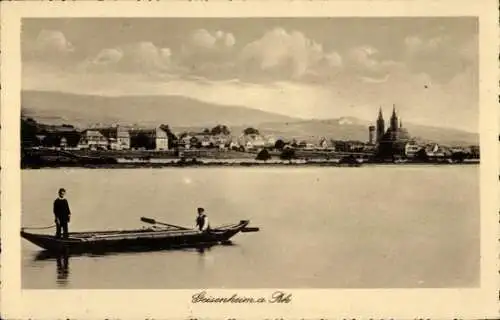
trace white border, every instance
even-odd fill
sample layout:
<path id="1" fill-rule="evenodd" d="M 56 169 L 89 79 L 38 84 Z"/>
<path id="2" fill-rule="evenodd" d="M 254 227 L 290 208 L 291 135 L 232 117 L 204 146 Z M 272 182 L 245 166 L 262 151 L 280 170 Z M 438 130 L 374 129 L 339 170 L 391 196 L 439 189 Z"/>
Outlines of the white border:
<path id="1" fill-rule="evenodd" d="M 359 1 L 304 2 L 200 2 L 150 2 L 1 2 L 2 73 L 1 156 L 2 262 L 1 274 L 2 286 L 2 316 L 8 319 L 101 318 L 137 319 L 152 318 L 255 318 L 259 319 L 286 318 L 464 318 L 493 317 L 498 314 L 498 194 L 498 96 L 498 5 L 494 0 L 472 1 L 463 0 L 445 1 Z M 20 18 L 25 17 L 278 17 L 327 17 L 371 17 L 398 16 L 403 17 L 436 16 L 478 16 L 480 23 L 480 120 L 481 167 L 480 171 L 481 191 L 481 287 L 477 289 L 438 289 L 312 290 L 292 290 L 293 300 L 292 304 L 270 305 L 190 304 L 191 296 L 197 290 L 21 290 L 20 271 L 20 171 L 19 166 L 20 64 Z M 227 296 L 237 291 L 240 295 L 269 295 L 273 290 L 214 290 L 209 293 Z"/>

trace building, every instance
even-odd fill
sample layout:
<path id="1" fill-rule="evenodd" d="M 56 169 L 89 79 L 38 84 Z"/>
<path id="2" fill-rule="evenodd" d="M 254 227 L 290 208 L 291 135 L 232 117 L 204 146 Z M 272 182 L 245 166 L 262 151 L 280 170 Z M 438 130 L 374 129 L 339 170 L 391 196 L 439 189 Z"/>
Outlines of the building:
<path id="1" fill-rule="evenodd" d="M 348 141 L 338 140 L 332 140 L 331 143 L 333 147 L 336 152 L 349 152 L 349 144 L 346 142 Z"/>
<path id="2" fill-rule="evenodd" d="M 130 149 L 130 135 L 127 129 L 123 127 L 117 126 L 111 127 L 95 127 L 83 131 L 79 144 L 80 148 L 100 149 L 121 150 L 125 150 Z"/>
<path id="3" fill-rule="evenodd" d="M 473 145 L 469 147 L 472 158 L 477 159 L 481 158 L 480 157 L 480 147 L 477 145 Z"/>
<path id="4" fill-rule="evenodd" d="M 393 111 L 390 120 L 389 126 L 385 132 L 381 135 L 380 135 L 385 128 L 385 125 L 381 108 L 379 111 L 379 115 L 377 121 L 377 157 L 380 159 L 393 159 L 396 157 L 406 157 L 407 151 L 407 144 L 411 142 L 411 138 L 407 130 L 403 126 L 402 120 L 398 119 L 395 106 L 393 104 Z"/>
<path id="5" fill-rule="evenodd" d="M 384 122 L 381 106 L 379 109 L 379 113 L 378 118 L 376 124 L 376 134 L 377 134 L 376 138 L 376 142 L 379 143 L 385 133 L 385 120 Z"/>
<path id="6" fill-rule="evenodd" d="M 266 141 L 261 135 L 257 134 L 244 134 L 239 137 L 238 142 L 239 145 L 243 146 L 247 149 L 254 149 L 261 148 L 265 147 L 266 143 Z"/>
<path id="7" fill-rule="evenodd" d="M 212 140 L 213 140 L 215 145 L 219 146 L 228 144 L 232 139 L 231 135 L 223 134 L 212 135 Z"/>
<path id="8" fill-rule="evenodd" d="M 158 150 L 168 150 L 169 148 L 169 139 L 167 133 L 167 132 L 160 128 L 155 128 L 154 131 L 155 145 L 155 149 Z"/>
<path id="9" fill-rule="evenodd" d="M 230 135 L 226 134 L 218 134 L 213 136 L 212 137 L 213 143 L 215 147 L 219 148 L 221 150 L 227 150 L 227 149 L 232 138 Z"/>
<path id="10" fill-rule="evenodd" d="M 348 152 L 363 152 L 366 144 L 361 141 L 351 140 L 349 141 L 347 141 L 347 146 Z"/>
<path id="11" fill-rule="evenodd" d="M 103 135 L 102 135 L 100 131 L 96 129 L 87 129 L 83 131 L 78 144 L 78 147 L 84 149 L 107 149 L 108 147 L 108 142 L 107 138 Z"/>
<path id="12" fill-rule="evenodd" d="M 240 146 L 237 141 L 233 140 L 232 139 L 229 143 L 228 141 L 227 148 L 230 150 L 239 150 L 240 148 Z"/>
<path id="13" fill-rule="evenodd" d="M 188 133 L 182 133 L 177 135 L 179 136 L 178 146 L 186 149 L 190 149 L 192 146 L 196 146 L 197 141 L 198 143 L 197 139 L 192 135 Z M 192 140 L 196 140 L 193 145 L 193 141 Z"/>
<path id="14" fill-rule="evenodd" d="M 198 132 L 184 132 L 179 134 L 178 145 L 186 149 L 193 148 L 216 148 L 223 149 L 227 148 L 232 139 L 231 135 L 223 134 L 199 133 Z"/>
<path id="15" fill-rule="evenodd" d="M 119 126 L 110 127 L 98 129 L 101 134 L 108 140 L 108 148 L 114 150 L 125 150 L 130 149 L 130 136 L 129 132 L 126 128 Z"/>
<path id="16" fill-rule="evenodd" d="M 324 137 L 320 139 L 319 144 L 319 148 L 325 150 L 334 150 L 334 146 Z"/>
<path id="17" fill-rule="evenodd" d="M 275 137 L 271 135 L 268 135 L 264 137 L 265 142 L 265 146 L 268 147 L 273 148 L 275 145 L 277 140 L 276 137 Z"/>
<path id="18" fill-rule="evenodd" d="M 410 158 L 415 158 L 416 154 L 422 149 L 422 146 L 413 141 L 409 141 L 405 146 L 405 154 L 406 158 L 412 159 Z"/>
<path id="19" fill-rule="evenodd" d="M 360 141 L 351 140 L 347 141 L 343 140 L 332 140 L 332 149 L 337 152 L 350 152 L 357 153 L 364 152 L 364 151 L 366 144 Z"/>
<path id="20" fill-rule="evenodd" d="M 362 151 L 362 152 L 367 153 L 374 154 L 376 151 L 376 146 L 373 144 L 367 144 L 363 146 Z"/>
<path id="21" fill-rule="evenodd" d="M 157 150 L 157 151 L 164 150 L 169 150 L 168 140 L 169 141 L 167 133 L 159 127 L 152 129 L 132 129 L 129 131 L 130 137 L 130 148 L 134 149 Z"/>
<path id="22" fill-rule="evenodd" d="M 368 129 L 369 129 L 369 135 L 368 144 L 373 145 L 374 145 L 376 141 L 375 138 L 375 126 L 371 125 Z"/>
<path id="23" fill-rule="evenodd" d="M 432 143 L 425 146 L 424 146 L 423 150 L 425 153 L 425 158 L 433 160 L 437 159 L 441 159 L 449 157 L 452 155 L 451 149 L 448 148 L 444 146 L 440 145 L 436 143 Z"/>
<path id="24" fill-rule="evenodd" d="M 214 147 L 214 142 L 211 135 L 207 134 L 197 134 L 199 135 L 195 135 L 196 141 L 198 142 L 198 146 L 203 148 Z"/>
<path id="25" fill-rule="evenodd" d="M 33 138 L 29 140 L 32 147 L 38 146 L 47 147 L 45 148 L 63 149 L 67 148 L 71 149 L 76 148 L 79 142 L 81 134 L 78 130 L 73 127 L 68 125 L 56 126 L 41 125 L 40 128 L 33 132 Z"/>
<path id="26" fill-rule="evenodd" d="M 310 142 L 306 140 L 300 140 L 302 141 L 298 142 L 297 148 L 303 149 L 306 150 L 315 150 L 316 148 L 315 144 Z"/>

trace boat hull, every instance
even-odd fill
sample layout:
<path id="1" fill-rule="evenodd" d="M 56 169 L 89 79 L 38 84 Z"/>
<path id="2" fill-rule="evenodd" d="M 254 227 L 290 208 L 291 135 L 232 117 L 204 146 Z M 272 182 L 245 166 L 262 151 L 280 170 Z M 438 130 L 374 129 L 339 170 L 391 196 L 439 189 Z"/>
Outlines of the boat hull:
<path id="1" fill-rule="evenodd" d="M 195 230 L 151 230 L 153 229 L 106 232 L 90 232 L 70 233 L 68 239 L 59 239 L 52 235 L 37 234 L 21 231 L 21 237 L 39 247 L 51 252 L 72 253 L 98 253 L 132 251 L 150 251 L 192 247 L 207 247 L 226 243 L 235 235 L 241 231 L 248 225 L 249 221 L 243 221 L 230 227 L 212 229 L 211 231 L 202 232 Z"/>

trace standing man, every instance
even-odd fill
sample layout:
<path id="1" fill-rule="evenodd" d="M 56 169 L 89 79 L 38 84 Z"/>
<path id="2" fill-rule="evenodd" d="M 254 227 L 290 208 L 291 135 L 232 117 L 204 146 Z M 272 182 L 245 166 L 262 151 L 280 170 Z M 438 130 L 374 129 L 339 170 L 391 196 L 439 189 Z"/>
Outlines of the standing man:
<path id="1" fill-rule="evenodd" d="M 197 209 L 198 213 L 198 216 L 196 220 L 196 224 L 199 230 L 202 231 L 207 231 L 209 228 L 208 218 L 204 212 L 205 211 L 204 208 L 199 208 Z"/>
<path id="2" fill-rule="evenodd" d="M 64 188 L 60 188 L 58 192 L 59 197 L 54 201 L 53 207 L 53 211 L 55 218 L 56 228 L 57 226 L 56 234 L 56 238 L 61 238 L 61 228 L 63 233 L 63 238 L 68 238 L 68 224 L 70 221 L 70 217 L 71 213 L 69 207 L 68 201 L 64 198 L 66 191 Z"/>

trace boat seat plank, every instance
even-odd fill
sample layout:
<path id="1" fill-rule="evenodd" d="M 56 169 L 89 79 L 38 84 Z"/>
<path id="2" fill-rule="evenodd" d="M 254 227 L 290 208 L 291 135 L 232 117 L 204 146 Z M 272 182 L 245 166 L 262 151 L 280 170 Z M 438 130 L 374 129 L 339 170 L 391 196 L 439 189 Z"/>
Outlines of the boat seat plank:
<path id="1" fill-rule="evenodd" d="M 147 232 L 133 233 L 111 234 L 105 234 L 97 235 L 82 237 L 71 237 L 75 239 L 80 239 L 83 241 L 92 241 L 102 239 L 127 239 L 136 238 L 134 239 L 141 238 L 156 238 L 169 237 L 191 235 L 196 235 L 201 233 L 198 231 L 175 231 L 161 232 L 155 231 L 157 232 Z"/>

